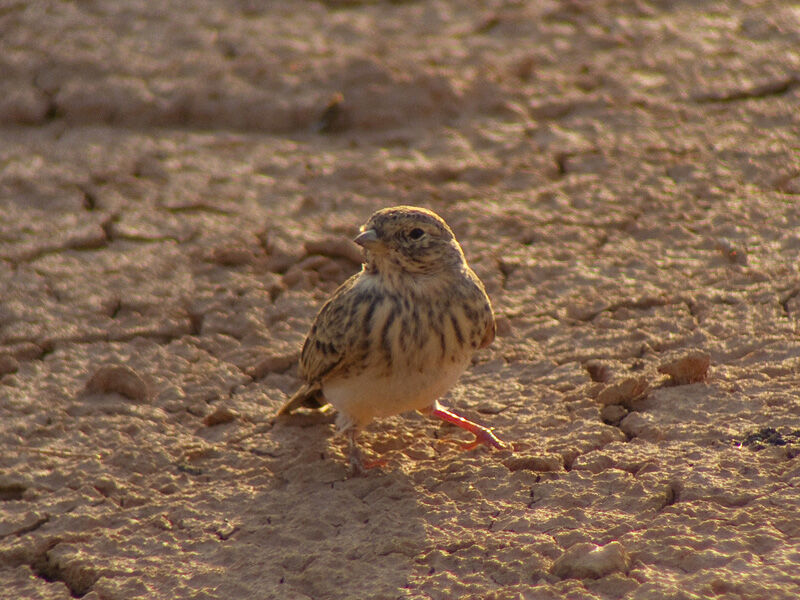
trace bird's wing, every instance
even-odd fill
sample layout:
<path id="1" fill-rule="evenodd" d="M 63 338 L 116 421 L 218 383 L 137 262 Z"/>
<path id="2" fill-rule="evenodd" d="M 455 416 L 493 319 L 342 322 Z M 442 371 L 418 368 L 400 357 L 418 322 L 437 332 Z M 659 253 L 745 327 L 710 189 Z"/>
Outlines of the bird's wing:
<path id="1" fill-rule="evenodd" d="M 353 326 L 353 321 L 359 311 L 355 305 L 359 302 L 359 295 L 355 288 L 360 274 L 356 274 L 340 286 L 333 295 L 322 307 L 316 317 L 302 349 L 300 361 L 300 375 L 309 383 L 319 382 L 324 377 L 348 364 L 353 359 L 353 347 L 358 339 L 358 328 Z"/>
<path id="2" fill-rule="evenodd" d="M 468 278 L 473 282 L 472 293 L 472 302 L 476 302 L 480 307 L 479 311 L 488 322 L 484 330 L 478 347 L 481 349 L 488 347 L 494 341 L 496 334 L 496 322 L 489 298 L 485 290 L 483 283 L 471 268 L 467 267 L 466 271 Z"/>
<path id="3" fill-rule="evenodd" d="M 306 381 L 280 410 L 279 415 L 288 414 L 301 407 L 316 408 L 324 407 L 327 403 L 322 392 L 322 379 L 335 373 L 345 371 L 353 365 L 363 359 L 368 345 L 364 342 L 369 335 L 369 326 L 377 301 L 374 294 L 359 288 L 358 284 L 361 273 L 355 275 L 342 284 L 320 310 L 315 319 L 303 346 L 300 359 L 300 375 Z"/>

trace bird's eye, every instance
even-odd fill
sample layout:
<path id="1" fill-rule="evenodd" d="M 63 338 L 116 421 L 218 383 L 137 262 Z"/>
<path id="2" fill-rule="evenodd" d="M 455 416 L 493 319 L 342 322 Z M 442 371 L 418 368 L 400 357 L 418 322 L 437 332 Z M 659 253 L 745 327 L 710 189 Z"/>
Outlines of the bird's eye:
<path id="1" fill-rule="evenodd" d="M 409 237 L 414 240 L 419 239 L 423 236 L 424 232 L 422 229 L 418 228 L 413 228 L 409 233 Z"/>

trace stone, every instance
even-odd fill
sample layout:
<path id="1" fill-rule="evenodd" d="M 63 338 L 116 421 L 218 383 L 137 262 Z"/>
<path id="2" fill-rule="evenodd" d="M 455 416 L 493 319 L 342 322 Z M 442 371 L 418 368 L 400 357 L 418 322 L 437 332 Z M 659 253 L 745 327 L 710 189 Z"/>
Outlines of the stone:
<path id="1" fill-rule="evenodd" d="M 616 572 L 627 572 L 631 564 L 630 556 L 622 544 L 617 541 L 613 541 L 601 547 L 588 542 L 581 542 L 572 546 L 561 555 L 553 564 L 551 568 L 552 574 L 563 579 L 571 578 L 576 579 L 597 579 Z"/>

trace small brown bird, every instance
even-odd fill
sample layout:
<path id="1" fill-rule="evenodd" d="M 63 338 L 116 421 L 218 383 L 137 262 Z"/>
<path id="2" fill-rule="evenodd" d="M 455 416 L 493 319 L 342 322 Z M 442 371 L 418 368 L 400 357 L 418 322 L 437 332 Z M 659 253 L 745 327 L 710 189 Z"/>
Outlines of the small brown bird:
<path id="1" fill-rule="evenodd" d="M 278 413 L 284 415 L 302 406 L 319 407 L 330 403 L 338 411 L 337 426 L 349 436 L 349 462 L 355 474 L 382 462 L 364 463 L 356 442 L 358 431 L 375 418 L 390 416 L 413 410 L 435 416 L 472 432 L 477 438 L 466 449 L 482 444 L 497 448 L 508 447 L 489 430 L 442 407 L 436 400 L 450 389 L 470 362 L 476 350 L 487 347 L 496 336 L 493 310 L 482 283 L 469 266 L 454 235 L 443 219 L 428 209 L 399 205 L 375 212 L 353 240 L 365 249 L 365 261 L 361 271 L 342 284 L 318 312 L 301 352 L 300 372 L 305 382 Z"/>

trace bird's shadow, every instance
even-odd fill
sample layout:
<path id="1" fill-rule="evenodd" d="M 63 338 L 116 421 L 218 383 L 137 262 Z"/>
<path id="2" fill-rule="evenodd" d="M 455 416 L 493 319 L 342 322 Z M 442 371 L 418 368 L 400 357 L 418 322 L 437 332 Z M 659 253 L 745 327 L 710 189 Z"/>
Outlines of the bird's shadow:
<path id="1" fill-rule="evenodd" d="M 281 591 L 279 597 L 309 597 L 323 599 L 362 597 L 386 597 L 409 585 L 418 566 L 413 559 L 425 553 L 428 545 L 425 522 L 425 512 L 414 484 L 408 473 L 394 465 L 372 469 L 360 476 L 351 475 L 346 457 L 347 441 L 336 434 L 332 412 L 301 411 L 296 414 L 275 419 L 269 432 L 248 439 L 246 450 L 263 458 L 265 467 L 271 472 L 271 485 L 255 494 L 245 517 L 247 523 L 237 535 L 240 542 L 253 548 L 253 553 L 242 552 L 236 567 L 261 579 L 268 588 Z"/>
<path id="2" fill-rule="evenodd" d="M 399 471 L 408 471 L 434 464 L 442 467 L 468 454 L 463 446 L 469 442 L 469 435 L 449 424 L 432 421 L 427 417 L 414 413 L 388 418 L 371 424 L 359 437 L 359 444 L 368 460 L 382 461 L 382 466 L 367 470 L 360 475 L 350 472 L 347 459 L 347 443 L 345 437 L 335 430 L 335 412 L 309 409 L 278 417 L 273 421 L 269 434 L 269 441 L 273 451 L 261 452 L 272 459 L 271 467 L 277 475 L 290 474 L 294 477 L 321 477 L 327 480 L 383 476 Z M 474 452 L 489 451 L 486 449 L 479 449 Z"/>

